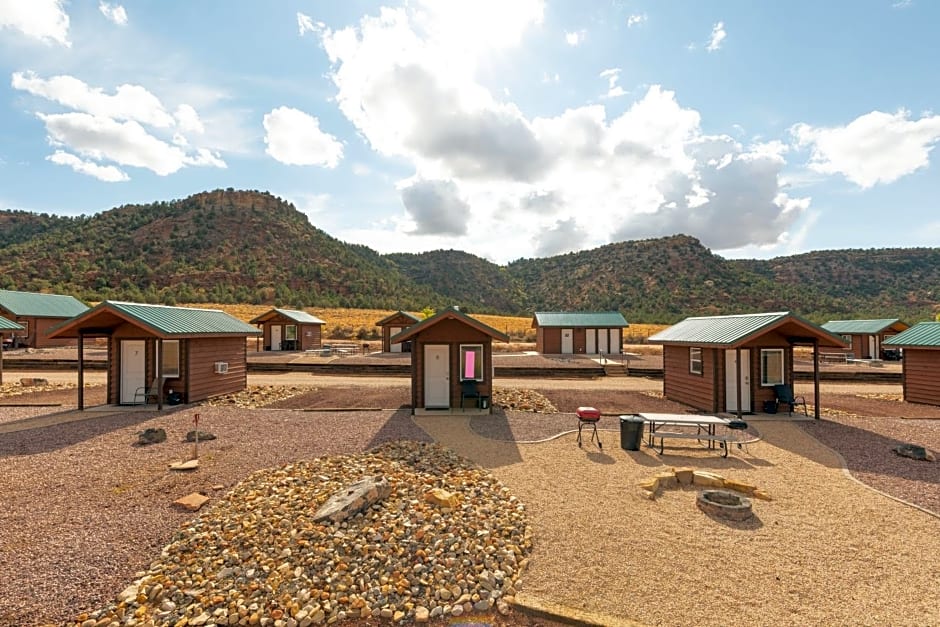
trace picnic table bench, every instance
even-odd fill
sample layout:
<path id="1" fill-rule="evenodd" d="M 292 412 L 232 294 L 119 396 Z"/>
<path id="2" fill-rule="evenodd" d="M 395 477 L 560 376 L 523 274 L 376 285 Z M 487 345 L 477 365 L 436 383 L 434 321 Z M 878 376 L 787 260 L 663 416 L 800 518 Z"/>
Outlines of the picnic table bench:
<path id="1" fill-rule="evenodd" d="M 723 418 L 707 415 L 671 414 L 639 413 L 649 427 L 648 432 L 648 446 L 656 449 L 656 439 L 659 439 L 659 453 L 664 453 L 665 439 L 686 439 L 707 442 L 709 448 L 713 449 L 717 444 L 723 451 L 722 457 L 727 457 L 729 448 L 728 443 L 734 439 L 730 434 L 716 434 L 716 426 L 721 425 L 728 425 L 729 421 Z M 662 430 L 663 426 L 679 426 L 696 427 L 696 432 L 668 430 Z"/>

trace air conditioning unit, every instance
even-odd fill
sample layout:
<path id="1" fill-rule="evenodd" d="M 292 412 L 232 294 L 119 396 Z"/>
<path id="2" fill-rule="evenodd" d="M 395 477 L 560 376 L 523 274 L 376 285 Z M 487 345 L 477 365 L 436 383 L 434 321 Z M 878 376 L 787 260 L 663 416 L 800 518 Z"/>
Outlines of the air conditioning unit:
<path id="1" fill-rule="evenodd" d="M 228 371 L 229 364 L 226 362 L 214 362 L 214 373 L 219 374 L 226 374 Z"/>

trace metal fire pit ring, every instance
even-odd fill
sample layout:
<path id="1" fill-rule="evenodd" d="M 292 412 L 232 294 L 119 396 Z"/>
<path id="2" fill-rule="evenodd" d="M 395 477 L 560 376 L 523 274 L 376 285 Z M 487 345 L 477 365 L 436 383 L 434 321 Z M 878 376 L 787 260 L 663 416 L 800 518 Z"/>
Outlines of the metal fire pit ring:
<path id="1" fill-rule="evenodd" d="M 697 497 L 696 504 L 699 509 L 707 514 L 733 521 L 743 521 L 753 517 L 752 500 L 727 490 L 703 490 Z"/>

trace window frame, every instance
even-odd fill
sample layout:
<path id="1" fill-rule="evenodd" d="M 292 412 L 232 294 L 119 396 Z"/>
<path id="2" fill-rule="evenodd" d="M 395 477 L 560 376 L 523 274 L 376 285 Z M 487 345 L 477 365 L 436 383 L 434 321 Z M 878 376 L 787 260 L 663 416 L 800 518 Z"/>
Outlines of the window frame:
<path id="1" fill-rule="evenodd" d="M 181 340 L 162 340 L 161 345 L 160 357 L 161 363 L 161 376 L 165 379 L 176 378 L 180 378 L 181 352 Z M 167 368 L 167 345 L 176 345 L 175 358 L 175 371 Z"/>
<path id="2" fill-rule="evenodd" d="M 298 329 L 297 325 L 293 324 L 285 324 L 284 327 L 284 341 L 295 341 L 298 339 L 297 335 Z"/>
<path id="3" fill-rule="evenodd" d="M 694 346 L 689 346 L 689 373 L 696 375 L 703 375 L 704 368 L 703 367 L 703 351 L 702 347 Z M 697 359 L 695 356 L 697 353 Z M 697 363 L 697 369 L 695 368 Z"/>
<path id="4" fill-rule="evenodd" d="M 484 355 L 483 344 L 460 344 L 458 352 L 459 354 L 459 360 L 458 364 L 460 381 L 472 381 L 481 382 L 485 380 L 485 374 L 483 366 L 483 359 Z M 474 377 L 467 377 L 464 367 L 466 358 L 465 356 L 468 351 L 473 351 L 476 355 L 474 365 Z"/>
<path id="5" fill-rule="evenodd" d="M 776 385 L 786 383 L 785 360 L 785 350 L 782 348 L 762 348 L 760 351 L 760 383 L 761 387 L 772 387 Z M 766 366 L 767 362 L 765 357 L 774 354 L 779 355 L 779 380 L 769 381 L 768 374 Z"/>

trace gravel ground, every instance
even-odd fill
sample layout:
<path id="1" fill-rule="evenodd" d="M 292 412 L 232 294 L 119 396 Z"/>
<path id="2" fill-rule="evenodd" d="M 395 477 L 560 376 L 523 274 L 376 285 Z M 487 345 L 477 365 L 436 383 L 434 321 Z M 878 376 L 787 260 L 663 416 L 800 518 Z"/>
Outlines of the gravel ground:
<path id="1" fill-rule="evenodd" d="M 20 626 L 62 621 L 107 603 L 148 565 L 191 514 L 171 506 L 172 500 L 198 490 L 217 498 L 253 471 L 318 456 L 360 452 L 394 439 L 438 440 L 492 470 L 529 508 L 536 537 L 532 567 L 521 585 L 524 592 L 586 611 L 655 624 L 727 624 L 729 615 L 740 624 L 936 624 L 940 602 L 940 521 L 846 480 L 839 457 L 807 435 L 811 435 L 843 456 L 854 476 L 877 488 L 940 514 L 940 472 L 937 463 L 917 462 L 894 455 L 889 448 L 906 440 L 940 452 L 940 420 L 885 418 L 863 413 L 891 408 L 894 416 L 929 410 L 892 399 L 900 386 L 869 386 L 840 400 L 839 410 L 819 422 L 758 424 L 763 440 L 725 460 L 704 450 L 677 448 L 661 457 L 648 451 L 626 452 L 618 447 L 615 418 L 601 418 L 605 450 L 574 447 L 572 433 L 541 444 L 519 445 L 514 441 L 545 438 L 577 427 L 571 408 L 588 403 L 608 412 L 672 410 L 654 391 L 659 382 L 632 378 L 603 381 L 528 381 L 564 413 L 548 415 L 510 412 L 483 419 L 455 417 L 413 420 L 408 410 L 331 412 L 202 407 L 200 427 L 220 437 L 200 445 L 201 469 L 195 474 L 168 474 L 166 464 L 187 457 L 193 446 L 181 442 L 191 425 L 193 408 L 95 415 L 77 422 L 0 435 L 0 452 L 5 470 L 0 481 L 0 625 Z M 637 498 L 635 484 L 669 465 L 694 465 L 750 481 L 771 491 L 775 501 L 756 504 L 757 520 L 749 524 L 729 524 L 702 517 L 683 490 L 651 503 Z M 330 407 L 353 406 L 353 400 L 377 407 L 396 407 L 408 386 L 315 377 L 314 398 Z M 167 429 L 167 443 L 136 448 L 136 433 L 149 426 Z M 59 408 L 2 407 L 0 422 L 47 413 Z M 663 594 L 663 589 L 708 591 L 707 595 Z"/>

